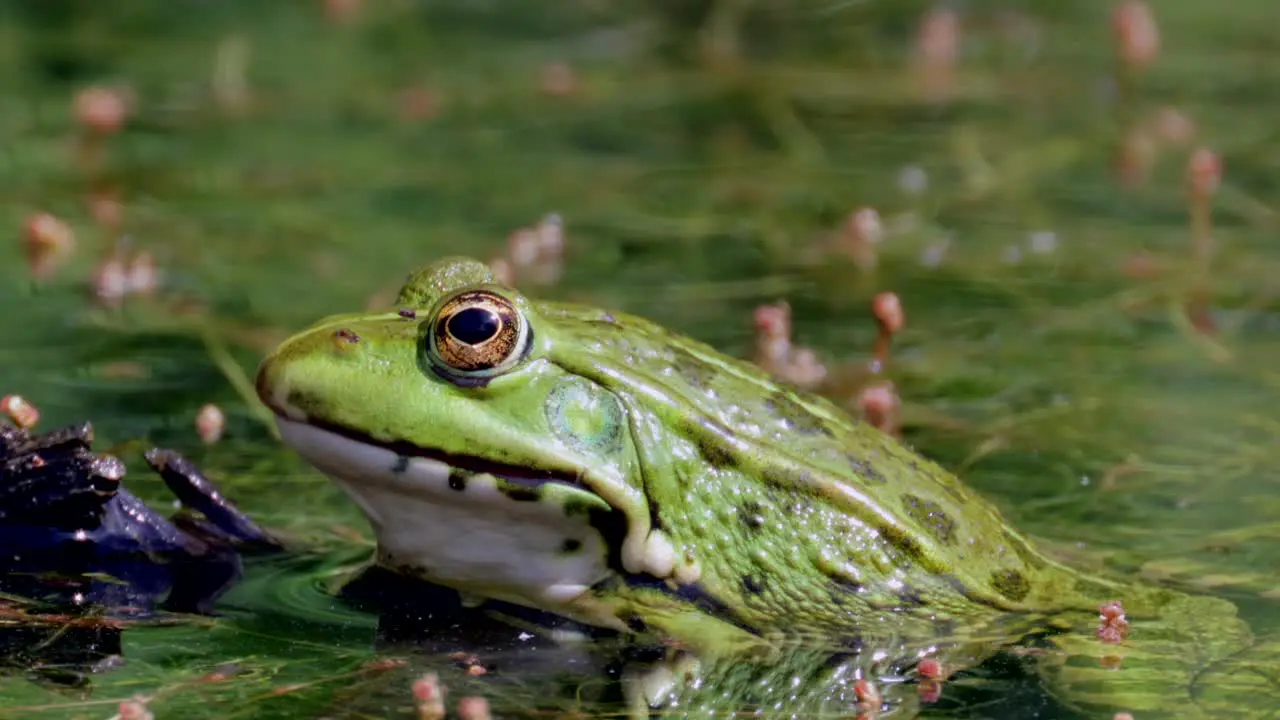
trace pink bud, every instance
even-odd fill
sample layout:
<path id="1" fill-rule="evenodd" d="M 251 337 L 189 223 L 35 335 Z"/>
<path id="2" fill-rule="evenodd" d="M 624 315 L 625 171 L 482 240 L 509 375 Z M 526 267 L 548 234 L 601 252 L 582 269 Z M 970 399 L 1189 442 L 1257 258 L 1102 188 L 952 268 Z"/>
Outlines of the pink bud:
<path id="1" fill-rule="evenodd" d="M 74 99 L 74 113 L 78 122 L 92 133 L 103 135 L 114 134 L 121 129 L 130 111 L 130 104 L 128 95 L 120 90 L 102 87 L 90 87 L 79 92 Z"/>
<path id="2" fill-rule="evenodd" d="M 1115 9 L 1112 16 L 1113 29 L 1117 54 L 1122 63 L 1133 68 L 1145 67 L 1158 57 L 1160 40 L 1158 25 L 1150 8 L 1144 0 L 1124 0 Z"/>
<path id="3" fill-rule="evenodd" d="M 1222 163 L 1219 155 L 1208 148 L 1200 147 L 1193 152 L 1188 164 L 1188 177 L 1193 197 L 1200 199 L 1205 199 L 1213 195 L 1219 186 L 1222 174 Z"/>
<path id="4" fill-rule="evenodd" d="M 876 295 L 872 304 L 872 312 L 882 329 L 889 334 L 895 334 L 900 331 L 905 321 L 904 313 L 898 296 L 891 292 L 884 292 Z"/>

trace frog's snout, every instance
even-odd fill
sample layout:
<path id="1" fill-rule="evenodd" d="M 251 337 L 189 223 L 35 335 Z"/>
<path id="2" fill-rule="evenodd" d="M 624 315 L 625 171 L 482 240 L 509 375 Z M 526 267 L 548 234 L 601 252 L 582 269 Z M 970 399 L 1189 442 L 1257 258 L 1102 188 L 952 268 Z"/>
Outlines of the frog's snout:
<path id="1" fill-rule="evenodd" d="M 307 414 L 290 402 L 291 388 L 286 362 L 281 362 L 277 352 L 262 360 L 255 378 L 255 390 L 259 400 L 277 415 L 301 422 L 306 422 Z"/>
<path id="2" fill-rule="evenodd" d="M 286 340 L 261 361 L 254 382 L 257 397 L 277 415 L 299 422 L 307 422 L 313 410 L 324 407 L 326 398 L 346 397 L 367 368 L 371 350 L 376 344 L 362 337 L 367 329 L 350 322 L 351 318 L 343 317 L 340 322 L 306 330 Z"/>

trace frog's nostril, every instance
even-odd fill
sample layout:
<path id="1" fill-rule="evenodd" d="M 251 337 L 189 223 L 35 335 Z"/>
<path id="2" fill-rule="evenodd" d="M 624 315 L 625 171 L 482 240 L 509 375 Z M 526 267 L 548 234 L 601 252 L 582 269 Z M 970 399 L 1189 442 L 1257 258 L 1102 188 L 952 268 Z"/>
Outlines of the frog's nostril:
<path id="1" fill-rule="evenodd" d="M 333 332 L 332 336 L 334 344 L 340 351 L 352 345 L 360 343 L 361 339 L 359 335 L 353 331 L 347 328 L 340 328 Z"/>

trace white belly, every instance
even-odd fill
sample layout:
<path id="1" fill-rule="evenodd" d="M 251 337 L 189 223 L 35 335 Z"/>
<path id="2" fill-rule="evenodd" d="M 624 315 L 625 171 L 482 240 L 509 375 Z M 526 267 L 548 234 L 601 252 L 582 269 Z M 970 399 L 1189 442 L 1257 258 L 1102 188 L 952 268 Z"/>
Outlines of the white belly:
<path id="1" fill-rule="evenodd" d="M 282 439 L 313 465 L 334 480 L 363 510 L 375 533 L 383 563 L 410 568 L 432 582 L 487 597 L 550 610 L 569 603 L 608 575 L 605 542 L 582 513 L 566 514 L 558 502 L 516 501 L 499 491 L 494 476 L 472 475 L 461 490 L 450 487 L 448 464 L 426 458 L 404 458 L 391 451 L 304 424 L 277 417 Z"/>

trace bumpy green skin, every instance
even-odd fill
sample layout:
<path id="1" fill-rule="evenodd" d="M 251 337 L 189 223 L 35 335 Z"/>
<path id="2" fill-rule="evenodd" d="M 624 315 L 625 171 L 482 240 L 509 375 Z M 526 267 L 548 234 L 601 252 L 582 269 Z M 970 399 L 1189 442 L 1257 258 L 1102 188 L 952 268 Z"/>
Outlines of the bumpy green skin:
<path id="1" fill-rule="evenodd" d="M 582 492 L 611 506 L 624 529 L 607 561 L 613 573 L 569 606 L 546 608 L 605 625 L 652 628 L 696 645 L 705 639 L 815 635 L 831 640 L 867 632 L 924 639 L 993 625 L 1012 615 L 1038 618 L 1063 611 L 1094 611 L 1103 601 L 1122 600 L 1132 619 L 1155 616 L 1180 594 L 1088 576 L 1049 559 L 1003 520 L 997 510 L 942 468 L 820 398 L 782 386 L 759 369 L 637 317 L 560 303 L 536 302 L 493 282 L 486 267 L 474 261 L 451 258 L 416 272 L 405 285 L 397 304 L 417 311 L 413 320 L 392 312 L 330 318 L 284 342 L 262 365 L 257 386 L 267 404 L 318 424 L 357 433 L 376 443 L 418 448 L 436 457 L 470 457 L 580 482 L 582 487 L 548 494 L 547 502 L 567 503 L 566 492 Z M 531 347 L 520 361 L 476 386 L 462 386 L 433 371 L 431 353 L 423 346 L 441 299 L 464 288 L 485 287 L 511 300 L 532 329 Z M 656 531 L 675 549 L 675 565 L 650 568 L 673 592 L 628 583 L 644 573 L 645 541 Z M 334 342 L 338 328 L 356 334 L 359 343 Z M 1011 634 L 1027 631 L 1030 622 L 1002 625 Z M 1096 615 L 1080 615 L 1076 627 L 1096 623 Z"/>

